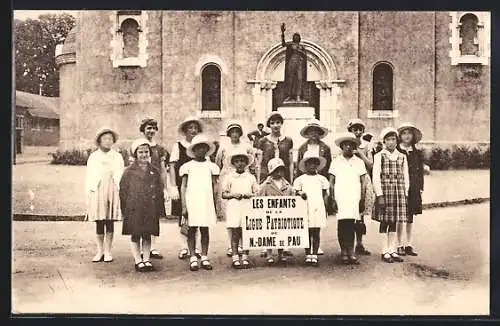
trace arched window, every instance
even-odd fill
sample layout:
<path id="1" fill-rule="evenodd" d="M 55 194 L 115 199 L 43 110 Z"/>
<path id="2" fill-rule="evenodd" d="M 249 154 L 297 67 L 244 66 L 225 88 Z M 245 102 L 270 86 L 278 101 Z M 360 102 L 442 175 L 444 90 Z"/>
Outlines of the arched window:
<path id="1" fill-rule="evenodd" d="M 133 58 L 139 56 L 139 27 L 138 22 L 130 18 L 123 21 L 121 28 L 123 36 L 123 58 Z"/>
<path id="2" fill-rule="evenodd" d="M 477 41 L 478 37 L 478 18 L 474 14 L 468 13 L 463 16 L 460 20 L 460 30 L 459 35 L 461 39 L 460 50 L 461 55 L 479 55 L 479 45 Z"/>
<path id="3" fill-rule="evenodd" d="M 373 110 L 393 110 L 393 69 L 389 64 L 385 63 L 378 63 L 375 67 L 373 71 Z"/>
<path id="4" fill-rule="evenodd" d="M 202 73 L 202 111 L 221 111 L 221 71 L 217 66 L 213 64 L 209 64 L 203 68 Z"/>

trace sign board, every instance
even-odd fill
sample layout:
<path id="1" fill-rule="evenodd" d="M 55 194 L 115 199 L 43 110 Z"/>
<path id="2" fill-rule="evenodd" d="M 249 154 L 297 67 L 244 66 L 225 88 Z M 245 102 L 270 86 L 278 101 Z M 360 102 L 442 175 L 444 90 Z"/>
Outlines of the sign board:
<path id="1" fill-rule="evenodd" d="M 246 209 L 241 211 L 243 216 L 242 223 L 242 232 L 243 246 L 244 250 L 294 248 L 309 248 L 309 237 L 306 201 L 299 196 L 262 196 L 251 198 Z"/>

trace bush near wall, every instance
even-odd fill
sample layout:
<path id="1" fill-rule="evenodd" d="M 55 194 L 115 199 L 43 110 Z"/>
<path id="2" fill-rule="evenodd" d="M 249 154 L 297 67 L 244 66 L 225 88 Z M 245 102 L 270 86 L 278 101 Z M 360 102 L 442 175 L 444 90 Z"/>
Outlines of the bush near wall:
<path id="1" fill-rule="evenodd" d="M 424 153 L 424 163 L 430 166 L 431 170 L 467 169 L 489 169 L 491 160 L 490 144 L 485 143 L 481 144 L 473 143 L 475 144 L 426 144 L 421 146 Z"/>
<path id="2" fill-rule="evenodd" d="M 62 165 L 86 165 L 88 158 L 93 151 L 98 149 L 94 147 L 89 148 L 77 148 L 69 150 L 58 150 L 54 153 L 52 153 L 52 157 L 51 164 Z M 123 157 L 125 166 L 128 166 L 130 161 L 129 152 L 129 146 L 119 146 L 117 149 L 122 156 Z M 215 144 L 216 151 L 210 156 L 211 161 L 215 161 L 215 157 L 219 146 L 219 142 L 216 141 Z"/>

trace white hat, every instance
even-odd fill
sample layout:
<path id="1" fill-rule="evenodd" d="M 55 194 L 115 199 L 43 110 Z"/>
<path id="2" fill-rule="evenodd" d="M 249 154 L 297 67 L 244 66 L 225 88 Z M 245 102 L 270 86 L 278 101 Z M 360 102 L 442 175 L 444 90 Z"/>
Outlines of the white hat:
<path id="1" fill-rule="evenodd" d="M 134 140 L 131 145 L 131 149 L 132 155 L 135 155 L 135 152 L 139 146 L 143 145 L 147 145 L 150 146 L 150 142 L 145 138 L 139 138 L 135 140 Z"/>
<path id="2" fill-rule="evenodd" d="M 230 161 L 232 166 L 234 166 L 232 162 L 233 158 L 239 156 L 246 156 L 248 161 L 247 166 L 252 164 L 254 160 L 254 157 L 245 151 L 240 149 L 237 149 L 230 153 Z"/>
<path id="3" fill-rule="evenodd" d="M 114 139 L 114 142 L 115 144 L 118 139 L 118 135 L 115 131 L 110 128 L 101 128 L 96 134 L 95 141 L 97 146 L 98 145 L 99 147 L 99 144 L 101 136 L 107 133 L 111 133 L 112 134 Z"/>
<path id="4" fill-rule="evenodd" d="M 266 126 L 269 127 L 270 127 L 270 120 L 274 118 L 281 119 L 279 120 L 284 121 L 283 117 L 279 112 L 275 111 L 271 112 L 266 121 Z"/>
<path id="5" fill-rule="evenodd" d="M 301 172 L 305 172 L 305 165 L 308 160 L 313 159 L 318 159 L 319 161 L 319 165 L 317 168 L 318 171 L 323 169 L 326 165 L 326 159 L 323 157 L 319 156 L 315 153 L 311 151 L 306 151 L 302 159 L 299 163 L 298 167 Z"/>
<path id="6" fill-rule="evenodd" d="M 398 128 L 398 135 L 400 136 L 403 131 L 409 129 L 410 129 L 414 136 L 414 138 L 413 140 L 415 144 L 419 142 L 422 138 L 422 132 L 411 123 L 407 122 L 406 123 L 402 123 Z"/>
<path id="7" fill-rule="evenodd" d="M 225 135 L 228 136 L 229 136 L 229 131 L 234 128 L 238 128 L 241 132 L 242 136 L 243 135 L 243 131 L 242 124 L 238 121 L 234 120 L 230 120 L 232 121 L 229 121 L 226 128 L 226 132 Z"/>
<path id="8" fill-rule="evenodd" d="M 179 133 L 183 134 L 183 130 L 186 124 L 191 123 L 189 122 L 194 122 L 198 123 L 200 130 L 200 132 L 203 132 L 204 127 L 203 124 L 199 118 L 194 116 L 190 116 L 186 118 L 180 123 L 180 124 L 178 128 Z"/>
<path id="9" fill-rule="evenodd" d="M 324 138 L 327 134 L 329 131 L 327 128 L 323 127 L 318 119 L 312 118 L 314 119 L 310 119 L 307 123 L 306 126 L 304 126 L 300 132 L 301 136 L 305 138 L 307 138 L 307 135 L 308 129 L 312 128 L 316 128 L 321 130 L 321 133 L 320 138 Z"/>
<path id="10" fill-rule="evenodd" d="M 365 129 L 366 127 L 364 123 L 361 119 L 358 118 L 352 119 L 348 122 L 347 129 L 349 132 L 351 128 L 356 125 L 360 125 Z"/>
<path id="11" fill-rule="evenodd" d="M 209 150 L 206 154 L 207 157 L 213 154 L 215 150 L 215 146 L 213 142 L 208 140 L 206 136 L 202 134 L 197 134 L 192 140 L 186 151 L 186 153 L 190 158 L 194 158 L 195 156 L 192 150 L 193 150 L 194 146 L 201 144 L 205 144 L 209 146 Z"/>
<path id="12" fill-rule="evenodd" d="M 345 141 L 351 141 L 357 144 L 357 140 L 358 141 L 356 137 L 353 133 L 349 132 L 344 132 L 346 133 L 341 133 L 338 135 L 337 136 L 335 140 L 335 144 L 339 147 L 340 147 L 341 143 Z"/>
<path id="13" fill-rule="evenodd" d="M 380 139 L 383 143 L 385 137 L 389 134 L 391 133 L 395 133 L 397 137 L 398 133 L 398 130 L 393 127 L 387 127 L 383 129 L 382 130 L 380 134 Z"/>
<path id="14" fill-rule="evenodd" d="M 272 159 L 268 161 L 267 166 L 268 170 L 268 174 L 270 174 L 280 167 L 285 167 L 285 165 L 282 159 L 278 158 L 272 158 Z"/>

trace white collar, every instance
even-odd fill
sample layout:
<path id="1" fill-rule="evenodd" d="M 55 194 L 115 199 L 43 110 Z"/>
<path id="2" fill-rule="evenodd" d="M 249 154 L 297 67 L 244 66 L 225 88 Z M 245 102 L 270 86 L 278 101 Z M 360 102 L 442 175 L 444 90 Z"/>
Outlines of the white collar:
<path id="1" fill-rule="evenodd" d="M 284 140 L 285 139 L 285 135 L 281 134 L 278 138 L 279 143 L 280 142 Z M 269 141 L 274 142 L 272 138 L 272 135 L 270 134 L 266 136 Z"/>
<path id="2" fill-rule="evenodd" d="M 408 146 L 408 147 L 401 143 L 400 146 L 401 149 L 406 151 L 409 152 L 413 150 L 413 146 L 409 145 L 411 146 Z"/>
<path id="3" fill-rule="evenodd" d="M 189 142 L 185 139 L 181 139 L 180 141 L 181 145 L 185 147 L 186 148 L 190 146 L 191 142 Z"/>

